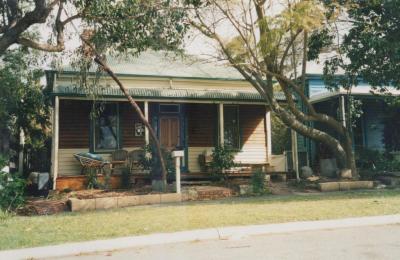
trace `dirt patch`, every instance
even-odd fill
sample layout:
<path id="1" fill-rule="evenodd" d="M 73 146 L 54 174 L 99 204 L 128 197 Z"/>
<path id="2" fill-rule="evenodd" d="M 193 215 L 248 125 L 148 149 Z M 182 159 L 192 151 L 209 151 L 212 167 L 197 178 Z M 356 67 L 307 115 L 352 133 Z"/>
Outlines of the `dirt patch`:
<path id="1" fill-rule="evenodd" d="M 85 190 L 73 191 L 64 194 L 60 193 L 58 194 L 67 199 L 71 198 L 84 199 L 100 198 L 111 197 L 132 196 L 136 195 L 157 194 L 161 194 L 162 192 L 153 191 L 151 185 L 147 185 L 142 187 L 129 190 L 109 190 L 109 191 L 98 189 Z M 173 185 L 168 185 L 167 190 L 167 192 L 172 193 L 174 192 L 175 188 Z M 56 196 L 58 195 L 53 195 Z"/>
<path id="2" fill-rule="evenodd" d="M 67 200 L 63 199 L 64 200 L 52 200 L 46 199 L 28 198 L 26 204 L 21 208 L 17 210 L 17 214 L 20 215 L 26 216 L 43 215 L 51 215 L 61 213 L 68 210 L 67 203 L 66 205 Z"/>

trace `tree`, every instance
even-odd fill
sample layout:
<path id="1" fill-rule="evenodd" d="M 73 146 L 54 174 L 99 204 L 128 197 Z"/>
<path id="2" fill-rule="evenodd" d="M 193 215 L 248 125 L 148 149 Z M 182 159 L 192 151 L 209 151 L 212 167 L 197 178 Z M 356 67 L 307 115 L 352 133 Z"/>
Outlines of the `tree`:
<path id="1" fill-rule="evenodd" d="M 356 77 L 361 78 L 373 86 L 378 92 L 385 91 L 387 86 L 391 86 L 400 89 L 400 1 L 396 0 L 370 0 L 368 1 L 350 1 L 353 3 L 348 10 L 348 18 L 347 22 L 352 25 L 350 31 L 345 35 L 341 48 L 342 54 L 350 60 L 348 61 L 342 59 L 338 61 L 338 66 L 342 67 L 346 72 L 354 74 Z"/>
<path id="2" fill-rule="evenodd" d="M 88 36 L 81 35 L 80 37 L 84 44 L 83 54 L 87 57 L 93 58 L 94 62 L 115 81 L 149 132 L 155 146 L 160 163 L 161 169 L 161 175 L 164 185 L 162 186 L 166 189 L 167 169 L 160 142 L 159 142 L 155 132 L 138 105 L 122 83 L 107 64 L 105 58 L 104 54 L 114 51 L 122 52 L 128 55 L 136 55 L 147 49 L 159 50 L 161 49 L 176 50 L 180 44 L 187 27 L 184 21 L 185 11 L 178 1 L 131 1 L 129 0 L 117 1 L 112 5 L 106 0 L 96 2 L 96 5 L 92 5 L 86 1 L 78 1 L 76 5 L 85 11 L 84 20 L 90 30 Z"/>
<path id="3" fill-rule="evenodd" d="M 320 1 L 310 0 L 289 0 L 280 2 L 276 1 L 257 0 L 239 1 L 215 0 L 213 1 L 189 1 L 191 5 L 197 7 L 191 13 L 190 22 L 192 26 L 215 43 L 219 51 L 217 59 L 225 61 L 232 66 L 256 89 L 279 118 L 289 127 L 301 134 L 327 146 L 335 156 L 340 167 L 350 169 L 356 174 L 354 155 L 352 149 L 352 140 L 348 130 L 343 124 L 331 116 L 317 112 L 304 92 L 307 55 L 309 51 L 309 35 L 319 31 L 337 19 L 337 12 L 341 10 L 337 4 L 333 12 Z M 273 94 L 273 80 L 278 82 L 286 98 L 287 106 L 282 106 L 275 98 Z M 311 127 L 309 122 L 316 122 L 326 125 L 335 131 L 341 138 L 336 138 L 325 132 Z M 294 96 L 305 105 L 305 111 L 297 108 Z M 227 28 L 232 31 L 228 36 L 223 30 Z"/>
<path id="4" fill-rule="evenodd" d="M 65 3 L 72 1 L 60 0 L 47 1 L 45 0 L 36 0 L 32 1 L 24 0 L 20 1 L 16 0 L 0 0 L 0 10 L 2 17 L 0 20 L 0 55 L 3 55 L 6 50 L 13 44 L 18 44 L 24 46 L 51 52 L 58 52 L 64 50 L 64 29 L 67 24 L 73 20 L 80 17 L 81 13 L 75 15 L 68 19 L 62 20 L 62 13 L 65 7 Z M 44 23 L 50 19 L 54 20 L 50 23 L 54 26 L 56 42 L 49 43 L 45 42 L 38 42 L 34 35 L 34 26 Z M 57 13 L 55 17 L 52 17 L 52 12 L 57 9 Z"/>
<path id="5" fill-rule="evenodd" d="M 17 44 L 48 52 L 62 52 L 65 47 L 65 27 L 76 19 L 80 19 L 82 27 L 91 30 L 90 38 L 80 37 L 88 48 L 84 48 L 86 57 L 92 58 L 101 68 L 105 72 L 114 79 L 134 109 L 138 114 L 149 131 L 157 150 L 161 165 L 162 177 L 165 184 L 167 173 L 164 160 L 162 156 L 161 148 L 154 131 L 148 123 L 139 107 L 132 97 L 128 95 L 127 90 L 108 66 L 104 58 L 104 54 L 115 51 L 136 55 L 149 48 L 157 50 L 162 49 L 176 50 L 180 44 L 187 26 L 184 22 L 185 13 L 179 1 L 169 0 L 99 0 L 95 1 L 85 0 L 58 0 L 50 1 L 40 0 L 30 1 L 2 0 L 0 4 L 0 10 L 3 15 L 0 21 L 0 56 L 13 44 Z M 50 23 L 54 29 L 48 42 L 44 43 L 39 41 L 33 30 L 34 26 L 46 22 Z M 75 27 L 77 35 L 81 33 Z"/>
<path id="6" fill-rule="evenodd" d="M 3 57 L 3 62 L 0 66 L 0 76 L 1 80 L 0 95 L 0 133 L 8 136 L 16 136 L 17 141 L 21 130 L 24 132 L 26 137 L 25 144 L 25 152 L 36 159 L 40 154 L 36 152 L 46 146 L 47 138 L 49 134 L 49 99 L 46 94 L 46 90 L 41 86 L 40 79 L 44 74 L 42 70 L 38 69 L 37 54 L 30 52 L 26 47 L 6 51 Z M 34 170 L 38 170 L 46 171 L 46 160 L 40 164 L 32 165 Z M 13 150 L 18 151 L 23 148 L 14 146 Z M 8 154 L 8 156 L 12 156 L 16 154 Z M 2 151 L 7 154 L 9 151 Z"/>
<path id="7" fill-rule="evenodd" d="M 347 16 L 341 20 L 348 26 L 350 26 L 350 30 L 343 35 L 343 39 L 338 45 L 336 50 L 337 55 L 326 61 L 324 65 L 324 75 L 327 85 L 331 88 L 338 88 L 339 85 L 351 92 L 352 88 L 356 87 L 361 80 L 368 83 L 374 93 L 390 94 L 390 88 L 395 88 L 400 89 L 400 41 L 400 1 L 394 0 L 376 0 L 374 1 L 347 1 L 346 11 Z M 396 113 L 396 101 L 389 97 L 386 101 L 389 103 L 388 116 L 385 120 L 384 139 L 389 151 L 396 146 L 396 135 L 395 130 L 396 120 L 394 120 Z M 325 30 L 324 35 L 315 35 L 316 42 L 321 46 L 331 45 L 334 38 L 331 31 Z M 349 97 L 348 108 L 348 124 L 352 123 L 354 108 L 358 103 Z M 335 73 L 340 69 L 345 73 L 340 77 L 335 77 Z M 331 11 L 333 6 L 329 5 Z"/>

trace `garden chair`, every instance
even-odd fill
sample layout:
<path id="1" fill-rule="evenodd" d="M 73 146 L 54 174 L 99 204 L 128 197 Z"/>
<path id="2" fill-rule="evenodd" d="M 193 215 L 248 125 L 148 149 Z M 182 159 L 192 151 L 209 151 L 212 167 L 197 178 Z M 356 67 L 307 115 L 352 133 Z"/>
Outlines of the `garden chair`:
<path id="1" fill-rule="evenodd" d="M 110 163 L 108 162 L 103 160 L 103 158 L 97 155 L 89 153 L 76 153 L 78 154 L 74 154 L 74 156 L 80 163 L 82 167 L 81 174 L 85 174 L 85 169 L 91 169 L 89 168 L 95 169 L 97 174 L 100 174 L 104 172 L 104 166 L 105 166 Z"/>
<path id="2" fill-rule="evenodd" d="M 128 152 L 129 151 L 124 150 L 120 149 L 122 150 L 116 150 L 112 153 L 111 157 L 110 168 L 112 174 L 116 168 L 123 166 L 121 167 L 127 166 Z"/>
<path id="3" fill-rule="evenodd" d="M 130 152 L 129 151 L 128 157 L 128 161 L 130 172 L 133 173 L 133 171 L 138 170 L 136 169 L 141 169 L 140 161 L 142 157 L 143 159 L 144 154 L 144 150 L 134 150 Z"/>

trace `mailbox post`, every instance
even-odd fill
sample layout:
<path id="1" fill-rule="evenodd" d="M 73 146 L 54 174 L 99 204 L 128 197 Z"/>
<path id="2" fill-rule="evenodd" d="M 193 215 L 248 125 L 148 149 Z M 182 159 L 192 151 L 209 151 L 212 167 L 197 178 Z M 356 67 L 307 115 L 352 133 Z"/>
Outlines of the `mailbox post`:
<path id="1" fill-rule="evenodd" d="M 176 181 L 176 193 L 180 194 L 181 192 L 181 180 L 180 165 L 180 161 L 184 156 L 184 151 L 182 150 L 177 150 L 172 152 L 172 156 L 175 160 Z"/>

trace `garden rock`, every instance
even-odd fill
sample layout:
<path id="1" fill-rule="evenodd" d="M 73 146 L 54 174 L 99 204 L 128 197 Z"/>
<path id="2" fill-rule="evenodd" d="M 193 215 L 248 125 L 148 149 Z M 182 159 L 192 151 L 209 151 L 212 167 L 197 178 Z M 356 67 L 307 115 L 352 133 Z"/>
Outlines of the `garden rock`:
<path id="1" fill-rule="evenodd" d="M 239 184 L 239 191 L 240 195 L 247 195 L 252 194 L 253 190 L 253 189 L 252 185 L 245 184 L 241 184 L 240 186 Z"/>
<path id="2" fill-rule="evenodd" d="M 88 199 L 82 200 L 74 198 L 70 198 L 68 201 L 68 205 L 69 205 L 72 212 L 78 211 L 82 211 L 95 210 L 96 208 L 96 203 L 95 199 Z"/>
<path id="3" fill-rule="evenodd" d="M 376 187 L 376 189 L 385 189 L 387 186 L 388 185 L 382 184 L 378 184 Z"/>
<path id="4" fill-rule="evenodd" d="M 120 196 L 122 197 L 118 197 L 118 206 L 119 208 L 126 207 L 135 206 L 139 204 L 139 196 Z"/>
<path id="5" fill-rule="evenodd" d="M 321 176 L 330 177 L 337 177 L 337 166 L 336 159 L 322 159 L 321 158 L 320 163 Z"/>
<path id="6" fill-rule="evenodd" d="M 165 194 L 161 194 L 160 201 L 161 199 L 161 203 L 166 203 L 177 202 L 181 202 L 182 200 L 182 195 L 177 193 L 167 193 Z"/>
<path id="7" fill-rule="evenodd" d="M 340 177 L 344 179 L 350 179 L 352 178 L 352 174 L 350 169 L 342 169 L 340 172 Z"/>
<path id="8" fill-rule="evenodd" d="M 313 170 L 308 166 L 304 166 L 302 167 L 301 168 L 301 177 L 303 178 L 307 178 L 312 176 L 313 174 Z"/>

